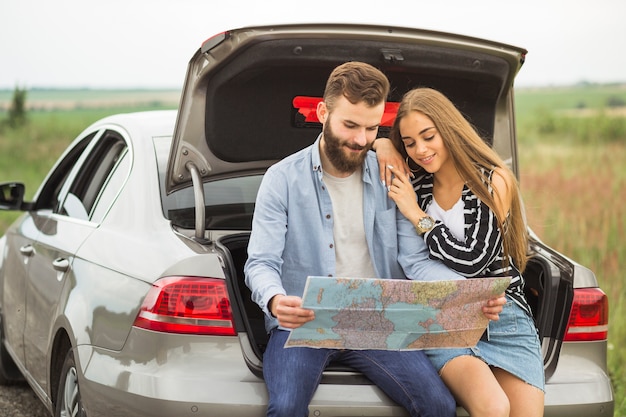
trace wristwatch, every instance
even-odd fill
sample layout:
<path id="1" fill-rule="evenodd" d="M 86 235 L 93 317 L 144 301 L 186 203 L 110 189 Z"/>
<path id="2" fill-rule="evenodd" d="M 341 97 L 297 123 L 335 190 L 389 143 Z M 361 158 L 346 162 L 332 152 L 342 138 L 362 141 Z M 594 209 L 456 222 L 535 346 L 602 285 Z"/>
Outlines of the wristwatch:
<path id="1" fill-rule="evenodd" d="M 428 216 L 423 216 L 425 217 L 420 218 L 417 223 L 415 227 L 418 234 L 421 235 L 431 230 L 435 225 L 435 221 L 432 217 Z"/>

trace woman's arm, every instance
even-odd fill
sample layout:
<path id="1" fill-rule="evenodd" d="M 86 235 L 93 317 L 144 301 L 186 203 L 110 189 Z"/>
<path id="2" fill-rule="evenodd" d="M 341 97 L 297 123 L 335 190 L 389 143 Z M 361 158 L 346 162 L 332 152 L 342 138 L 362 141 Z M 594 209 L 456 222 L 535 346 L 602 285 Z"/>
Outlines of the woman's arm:
<path id="1" fill-rule="evenodd" d="M 403 174 L 406 176 L 412 175 L 408 166 L 389 138 L 379 138 L 374 141 L 372 149 L 376 152 L 378 163 L 379 163 L 380 177 L 381 182 L 387 187 L 391 185 L 392 179 L 392 171 L 387 167 L 392 166 L 398 168 L 398 172 Z"/>

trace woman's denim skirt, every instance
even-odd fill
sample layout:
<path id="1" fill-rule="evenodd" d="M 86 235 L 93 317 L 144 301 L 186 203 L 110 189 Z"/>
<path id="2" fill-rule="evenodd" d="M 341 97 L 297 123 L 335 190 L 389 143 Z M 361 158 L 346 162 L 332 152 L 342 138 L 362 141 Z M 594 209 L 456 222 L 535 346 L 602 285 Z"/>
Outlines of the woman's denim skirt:
<path id="1" fill-rule="evenodd" d="M 507 296 L 507 301 L 497 321 L 490 321 L 486 334 L 474 348 L 433 349 L 424 351 L 440 374 L 442 369 L 451 359 L 459 356 L 468 355 L 476 357 L 482 360 L 491 367 L 498 367 L 534 386 L 545 391 L 544 378 L 543 359 L 537 331 L 533 321 L 526 312 Z"/>

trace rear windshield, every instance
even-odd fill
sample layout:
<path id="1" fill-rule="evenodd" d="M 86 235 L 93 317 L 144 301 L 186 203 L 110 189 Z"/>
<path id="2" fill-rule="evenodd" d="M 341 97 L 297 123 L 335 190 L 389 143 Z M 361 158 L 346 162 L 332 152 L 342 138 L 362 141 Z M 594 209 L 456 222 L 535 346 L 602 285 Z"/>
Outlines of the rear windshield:
<path id="1" fill-rule="evenodd" d="M 205 206 L 205 228 L 212 230 L 251 230 L 252 216 L 257 193 L 263 176 L 259 175 L 249 175 L 216 180 L 204 184 Z M 195 229 L 195 213 L 193 189 L 190 187 L 176 191 L 170 195 L 166 195 L 165 186 L 167 163 L 171 142 L 171 137 L 159 137 L 154 139 L 155 149 L 158 165 L 160 187 L 163 212 L 164 216 L 176 226 L 187 229 Z"/>

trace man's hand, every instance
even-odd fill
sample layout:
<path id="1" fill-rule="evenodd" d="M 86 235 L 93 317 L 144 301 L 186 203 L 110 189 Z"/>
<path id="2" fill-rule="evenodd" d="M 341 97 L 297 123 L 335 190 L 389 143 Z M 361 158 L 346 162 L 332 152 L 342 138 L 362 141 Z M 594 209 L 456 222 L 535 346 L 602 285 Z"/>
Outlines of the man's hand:
<path id="1" fill-rule="evenodd" d="M 277 318 L 280 326 L 293 329 L 299 327 L 315 318 L 313 310 L 301 308 L 302 303 L 302 299 L 296 296 L 276 295 L 270 300 L 269 309 L 273 315 Z"/>
<path id="2" fill-rule="evenodd" d="M 503 311 L 503 307 L 507 302 L 503 292 L 499 297 L 490 299 L 487 301 L 486 305 L 482 307 L 483 315 L 490 320 L 496 321 L 499 320 L 499 313 Z"/>

